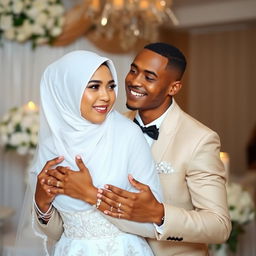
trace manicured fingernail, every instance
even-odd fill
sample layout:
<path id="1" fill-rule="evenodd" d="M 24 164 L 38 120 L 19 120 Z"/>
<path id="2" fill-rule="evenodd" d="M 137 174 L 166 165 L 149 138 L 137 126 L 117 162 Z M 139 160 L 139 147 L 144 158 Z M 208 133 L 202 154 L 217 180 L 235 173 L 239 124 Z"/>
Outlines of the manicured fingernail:
<path id="1" fill-rule="evenodd" d="M 71 167 L 67 166 L 66 169 L 71 169 Z"/>
<path id="2" fill-rule="evenodd" d="M 45 173 L 49 172 L 47 171 L 49 170 L 45 170 Z"/>
<path id="3" fill-rule="evenodd" d="M 101 193 L 104 191 L 102 189 L 98 189 L 98 192 Z"/>
<path id="4" fill-rule="evenodd" d="M 98 192 L 97 196 L 98 198 L 102 198 L 102 194 L 99 194 Z"/>
<path id="5" fill-rule="evenodd" d="M 108 185 L 104 185 L 104 186 L 107 190 L 109 187 Z"/>
<path id="6" fill-rule="evenodd" d="M 80 160 L 81 158 L 81 156 L 80 155 L 76 155 L 76 158 Z"/>
<path id="7" fill-rule="evenodd" d="M 46 191 L 50 193 L 52 191 L 49 189 Z"/>
<path id="8" fill-rule="evenodd" d="M 108 215 L 108 211 L 106 210 L 105 209 L 104 214 Z"/>
<path id="9" fill-rule="evenodd" d="M 60 156 L 59 155 L 58 160 L 60 160 L 64 159 L 64 156 Z"/>

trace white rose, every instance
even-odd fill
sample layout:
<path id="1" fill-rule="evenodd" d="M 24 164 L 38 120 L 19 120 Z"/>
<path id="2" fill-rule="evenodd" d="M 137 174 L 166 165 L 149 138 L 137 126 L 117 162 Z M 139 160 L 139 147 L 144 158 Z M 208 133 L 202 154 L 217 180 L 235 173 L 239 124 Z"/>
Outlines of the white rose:
<path id="1" fill-rule="evenodd" d="M 36 23 L 42 26 L 46 24 L 48 19 L 48 15 L 44 14 L 46 13 L 41 13 L 36 17 L 35 21 Z"/>
<path id="2" fill-rule="evenodd" d="M 241 222 L 239 221 L 240 219 L 240 214 L 238 210 L 234 210 L 230 212 L 230 216 L 232 221 Z"/>
<path id="3" fill-rule="evenodd" d="M 20 14 L 22 11 L 24 6 L 22 1 L 13 1 L 13 4 L 12 9 L 15 14 Z"/>
<path id="4" fill-rule="evenodd" d="M 13 29 L 8 29 L 10 30 L 6 30 L 4 33 L 4 37 L 8 39 L 9 40 L 13 40 L 15 37 L 15 30 Z"/>
<path id="5" fill-rule="evenodd" d="M 55 22 L 55 19 L 53 18 L 48 18 L 47 22 L 46 23 L 46 27 L 49 29 L 53 27 Z"/>
<path id="6" fill-rule="evenodd" d="M 243 191 L 243 192 L 239 200 L 238 204 L 240 211 L 241 214 L 240 223 L 244 223 L 250 220 L 251 213 L 252 213 L 254 208 L 254 204 L 250 195 L 247 191 Z"/>
<path id="7" fill-rule="evenodd" d="M 30 18 L 34 20 L 38 15 L 39 14 L 39 10 L 33 7 L 32 7 L 26 11 L 26 13 Z"/>
<path id="8" fill-rule="evenodd" d="M 20 112 L 16 112 L 12 117 L 12 122 L 16 123 L 14 124 L 20 123 L 20 121 L 21 121 L 23 117 L 21 113 Z"/>
<path id="9" fill-rule="evenodd" d="M 26 38 L 32 37 L 31 36 L 33 32 L 33 25 L 27 20 L 25 20 L 22 27 L 23 32 L 26 36 Z"/>
<path id="10" fill-rule="evenodd" d="M 16 146 L 23 144 L 23 143 L 28 144 L 30 138 L 28 134 L 27 133 L 17 132 L 19 133 L 15 133 L 11 135 L 10 142 L 11 145 Z"/>
<path id="11" fill-rule="evenodd" d="M 21 146 L 17 148 L 17 150 L 18 154 L 23 155 L 27 154 L 29 150 L 27 146 Z"/>
<path id="12" fill-rule="evenodd" d="M 40 12 L 48 8 L 48 4 L 47 1 L 43 0 L 34 0 L 33 3 L 33 8 L 35 8 Z"/>
<path id="13" fill-rule="evenodd" d="M 33 24 L 33 34 L 40 35 L 44 35 L 45 33 L 45 31 L 43 27 L 38 24 Z"/>
<path id="14" fill-rule="evenodd" d="M 64 12 L 65 11 L 63 6 L 61 5 L 53 5 L 53 7 L 52 5 L 50 9 L 49 7 L 49 12 L 50 16 L 55 17 L 61 16 Z"/>
<path id="15" fill-rule="evenodd" d="M 17 146 L 21 144 L 22 140 L 20 134 L 22 133 L 15 133 L 10 136 L 10 140 L 9 142 L 11 145 L 16 147 Z"/>
<path id="16" fill-rule="evenodd" d="M 12 16 L 10 15 L 3 15 L 5 16 L 1 16 L 0 24 L 0 28 L 3 30 L 7 30 L 11 28 L 12 28 L 12 24 L 13 24 L 12 20 Z"/>
<path id="17" fill-rule="evenodd" d="M 39 124 L 38 123 L 34 123 L 30 128 L 31 132 L 35 134 L 37 134 L 39 129 Z"/>
<path id="18" fill-rule="evenodd" d="M 58 36 L 62 33 L 62 29 L 59 27 L 54 27 L 50 32 L 50 33 L 53 37 L 57 37 Z"/>
<path id="19" fill-rule="evenodd" d="M 19 42 L 23 42 L 27 40 L 28 38 L 26 34 L 27 33 L 21 32 L 19 31 L 17 35 L 16 36 L 16 40 Z"/>
<path id="20" fill-rule="evenodd" d="M 12 122 L 10 122 L 9 124 L 8 122 L 7 129 L 8 134 L 10 134 L 14 132 L 15 128 L 15 125 L 17 125 Z"/>

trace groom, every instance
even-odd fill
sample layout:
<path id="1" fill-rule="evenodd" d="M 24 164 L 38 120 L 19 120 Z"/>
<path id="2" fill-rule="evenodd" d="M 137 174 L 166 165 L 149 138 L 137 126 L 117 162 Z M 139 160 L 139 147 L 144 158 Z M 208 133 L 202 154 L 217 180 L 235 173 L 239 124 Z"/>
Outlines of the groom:
<path id="1" fill-rule="evenodd" d="M 186 59 L 180 50 L 173 46 L 163 43 L 154 43 L 146 46 L 137 54 L 125 79 L 127 99 L 127 107 L 132 110 L 125 115 L 141 126 L 145 137 L 152 149 L 152 153 L 156 162 L 156 170 L 159 174 L 164 196 L 164 203 L 162 204 L 157 201 L 146 184 L 142 184 L 129 176 L 131 184 L 138 189 L 138 193 L 129 192 L 108 184 L 105 189 L 99 189 L 97 196 L 107 208 L 99 209 L 109 216 L 140 222 L 150 222 L 155 223 L 157 240 L 149 239 L 148 241 L 156 256 L 184 255 L 191 256 L 207 256 L 207 244 L 214 243 L 222 243 L 226 241 L 232 228 L 228 211 L 225 185 L 226 179 L 226 174 L 219 156 L 220 142 L 217 134 L 181 110 L 173 97 L 180 91 L 182 86 L 181 79 L 186 67 Z M 56 240 L 61 232 L 62 222 L 56 210 L 47 225 L 38 223 L 42 231 L 55 236 Z M 60 188 L 52 187 L 55 192 L 72 191 L 67 189 L 71 184 L 59 179 Z M 45 169 L 49 169 L 62 159 L 53 159 L 46 164 Z M 85 173 L 86 168 L 82 162 L 78 163 L 81 173 Z M 47 174 L 52 174 L 51 179 L 57 178 L 56 170 Z M 51 184 L 59 184 L 53 180 Z M 113 211 L 119 207 L 119 211 Z"/>

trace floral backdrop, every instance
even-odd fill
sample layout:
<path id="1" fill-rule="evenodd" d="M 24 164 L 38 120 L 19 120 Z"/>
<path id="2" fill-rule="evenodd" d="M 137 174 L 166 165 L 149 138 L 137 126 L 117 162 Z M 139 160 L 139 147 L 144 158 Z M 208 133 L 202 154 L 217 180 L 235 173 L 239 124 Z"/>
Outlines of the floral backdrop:
<path id="1" fill-rule="evenodd" d="M 0 36 L 7 38 L 5 39 L 14 40 L 20 42 L 31 40 L 33 47 L 40 44 L 51 43 L 54 39 L 61 34 L 64 21 L 64 7 L 60 0 L 1 0 L 0 5 Z"/>

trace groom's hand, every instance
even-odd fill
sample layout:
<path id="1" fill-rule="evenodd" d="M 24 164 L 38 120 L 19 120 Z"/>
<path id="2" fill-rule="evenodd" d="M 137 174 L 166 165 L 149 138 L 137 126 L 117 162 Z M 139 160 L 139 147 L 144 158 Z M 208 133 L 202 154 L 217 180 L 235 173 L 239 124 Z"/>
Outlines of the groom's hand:
<path id="1" fill-rule="evenodd" d="M 116 209 L 117 213 L 109 210 L 104 211 L 105 214 L 116 218 L 121 218 L 134 221 L 141 222 L 150 222 L 158 224 L 162 224 L 162 219 L 164 215 L 164 209 L 163 204 L 159 203 L 153 194 L 149 186 L 143 184 L 136 180 L 129 174 L 128 178 L 130 182 L 139 192 L 136 193 L 127 191 L 112 185 L 105 185 L 105 189 L 99 189 L 97 197 L 109 205 Z"/>

